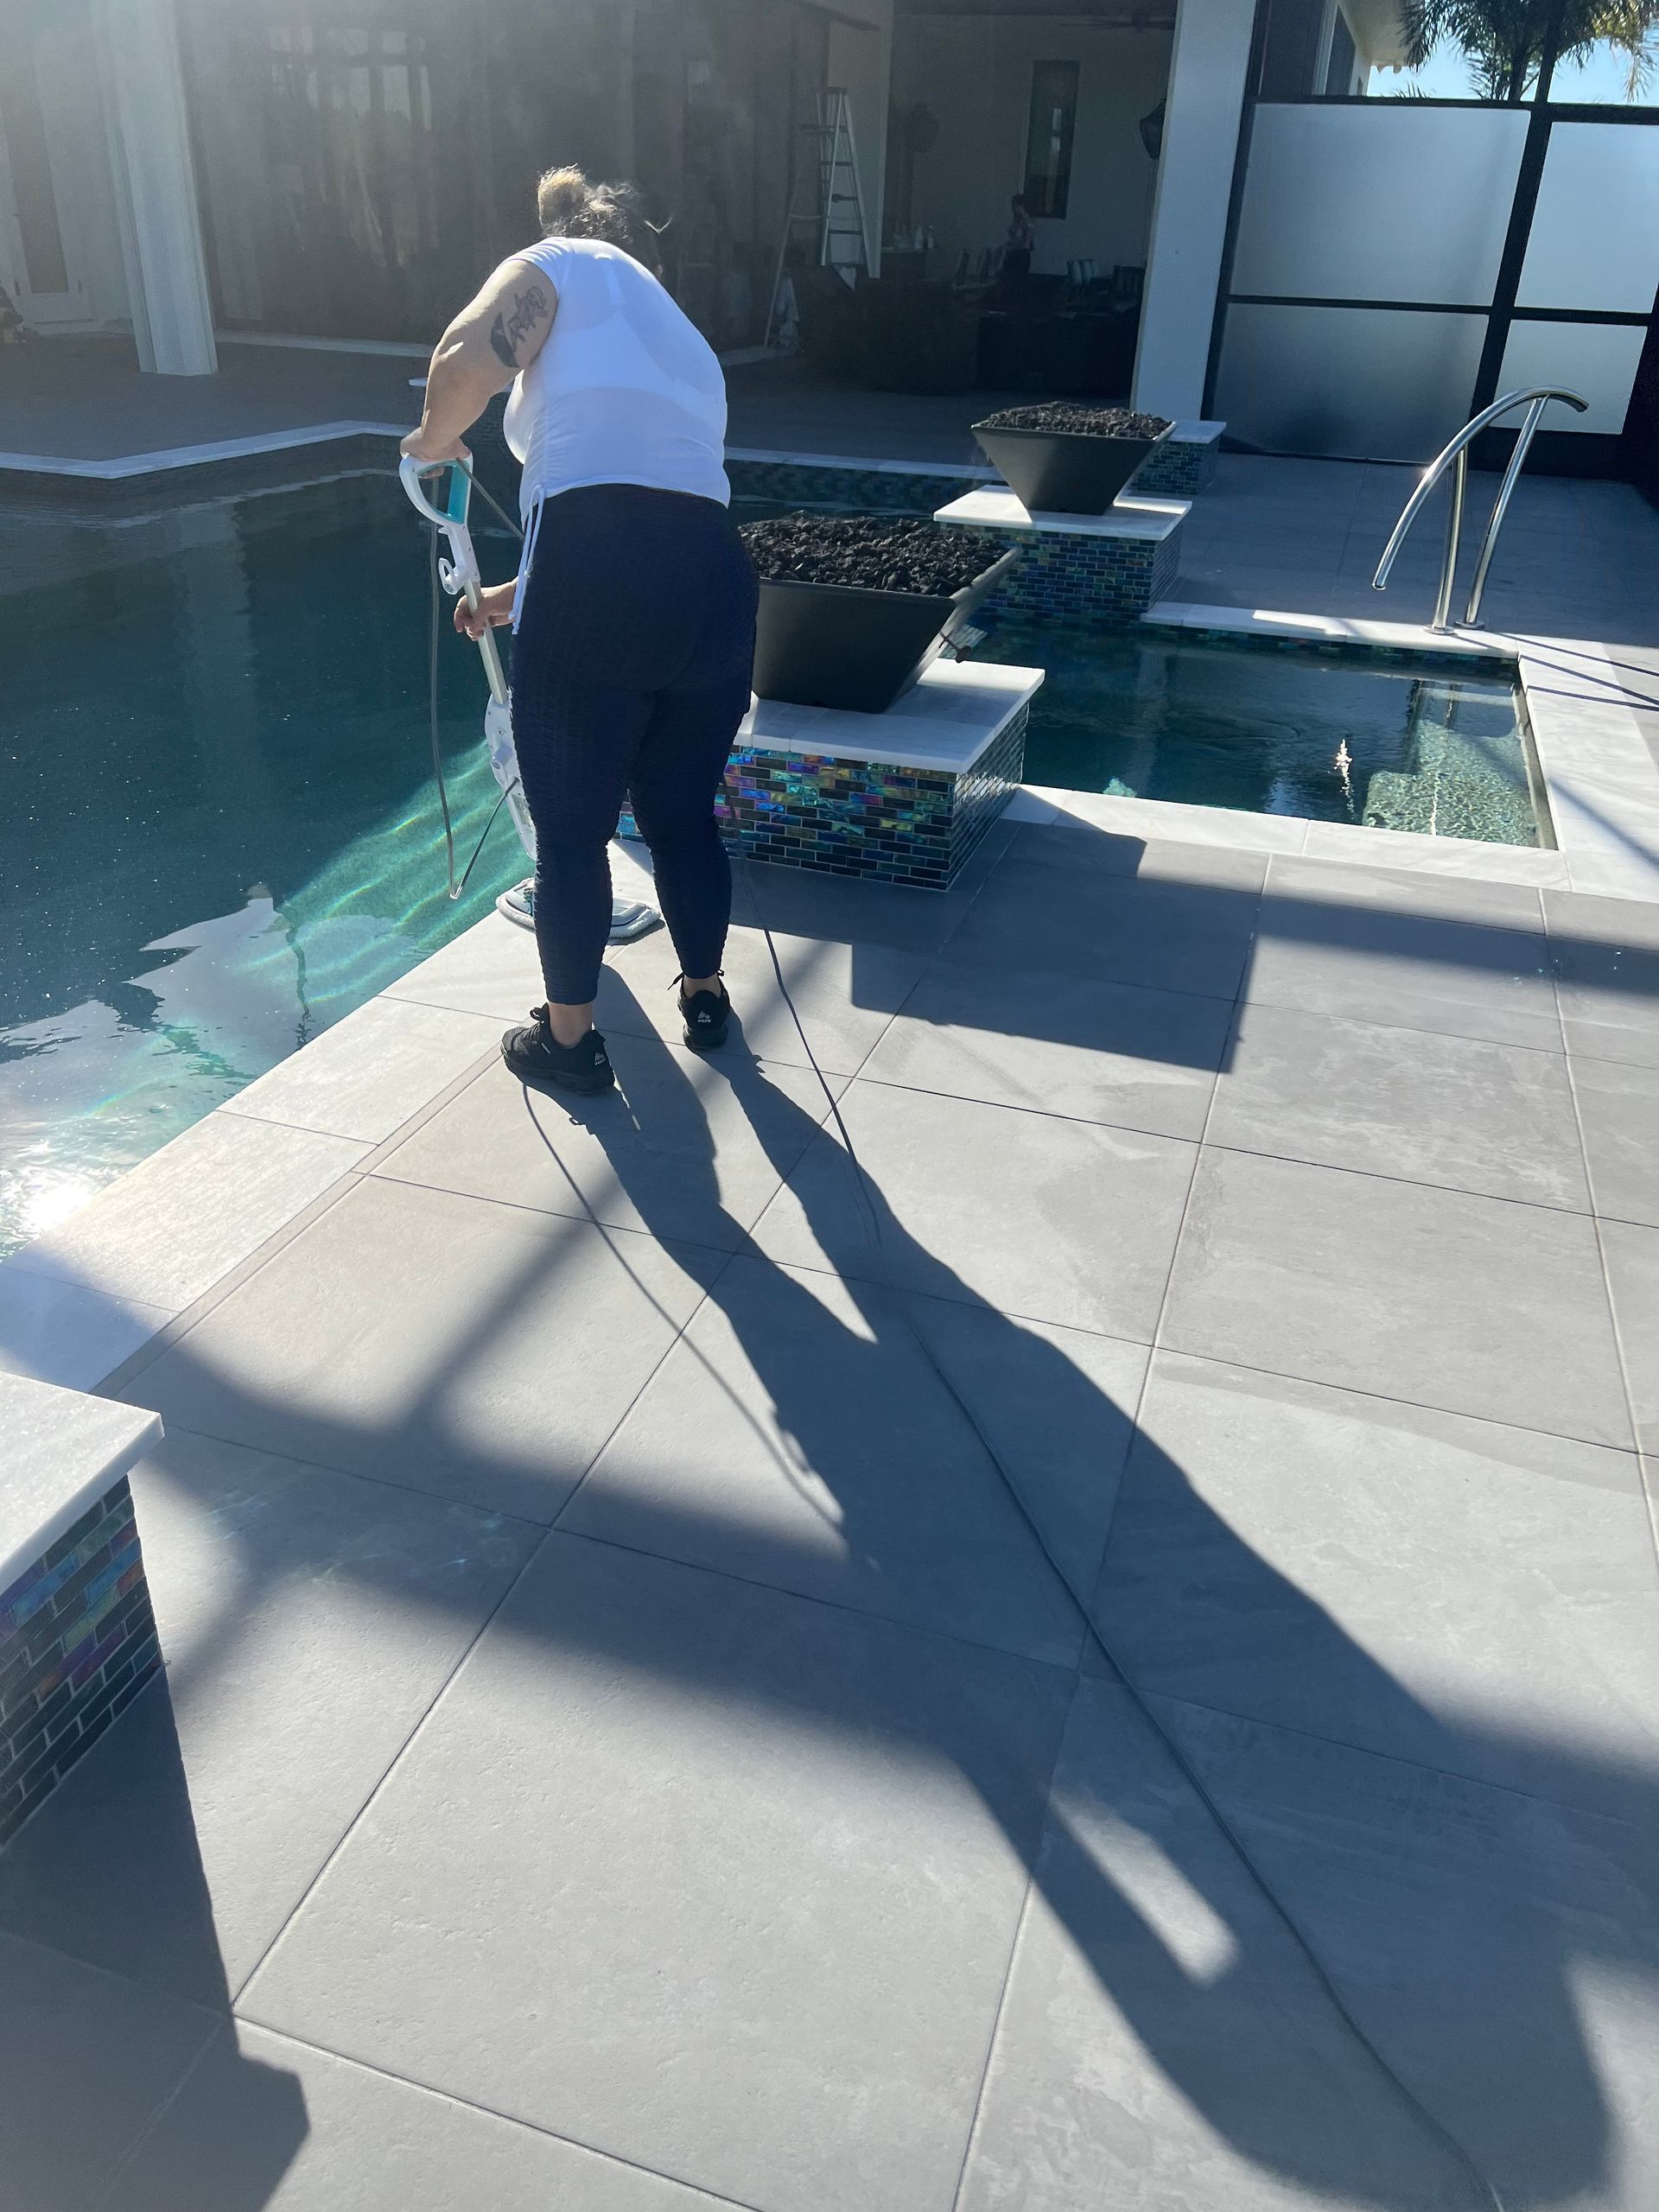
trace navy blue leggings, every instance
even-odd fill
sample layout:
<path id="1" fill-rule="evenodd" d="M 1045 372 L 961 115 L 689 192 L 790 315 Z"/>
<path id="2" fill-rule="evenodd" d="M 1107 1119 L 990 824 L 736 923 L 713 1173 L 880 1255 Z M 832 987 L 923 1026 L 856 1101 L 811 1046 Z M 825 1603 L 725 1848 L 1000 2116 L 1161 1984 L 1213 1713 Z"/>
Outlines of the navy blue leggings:
<path id="1" fill-rule="evenodd" d="M 714 810 L 734 734 L 749 704 L 757 588 L 747 551 L 726 509 L 706 499 L 628 485 L 576 487 L 547 500 L 542 512 L 512 656 L 512 724 L 523 791 L 537 832 L 536 930 L 547 996 L 555 1004 L 583 1004 L 595 998 L 612 906 L 607 847 L 626 796 L 652 855 L 658 894 L 683 973 L 703 977 L 719 969 L 729 920 L 732 881 Z"/>

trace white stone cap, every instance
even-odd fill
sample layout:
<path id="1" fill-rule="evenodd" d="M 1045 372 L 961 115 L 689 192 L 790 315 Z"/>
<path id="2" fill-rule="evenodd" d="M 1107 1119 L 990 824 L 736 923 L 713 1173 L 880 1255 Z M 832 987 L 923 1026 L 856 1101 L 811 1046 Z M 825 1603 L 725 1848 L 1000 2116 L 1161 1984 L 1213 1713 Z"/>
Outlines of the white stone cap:
<path id="1" fill-rule="evenodd" d="M 154 1413 L 16 1376 L 0 1375 L 0 1452 L 6 1472 L 0 1486 L 0 1594 L 39 1560 L 162 1435 L 162 1421 Z"/>
<path id="2" fill-rule="evenodd" d="M 936 512 L 933 519 L 939 524 L 969 525 L 1046 535 L 1061 534 L 1160 543 L 1168 538 L 1191 512 L 1191 500 L 1121 498 L 1103 514 L 1096 516 L 1046 512 L 1031 514 L 1010 489 L 988 486 L 968 493 Z"/>
<path id="3" fill-rule="evenodd" d="M 925 670 L 915 687 L 880 715 L 755 699 L 737 734 L 736 743 L 799 754 L 956 773 L 968 770 L 1041 687 L 1046 671 L 995 664 L 938 660 Z"/>
<path id="4" fill-rule="evenodd" d="M 1217 442 L 1224 434 L 1226 427 L 1224 421 L 1187 420 L 1175 422 L 1166 442 L 1173 444 L 1205 444 Z"/>
<path id="5" fill-rule="evenodd" d="M 1261 639 L 1278 638 L 1335 645 L 1358 645 L 1514 664 L 1519 656 L 1515 640 L 1503 633 L 1470 631 L 1436 632 L 1426 625 L 1164 600 L 1154 602 L 1141 618 L 1143 624 L 1157 627 L 1193 628 Z"/>

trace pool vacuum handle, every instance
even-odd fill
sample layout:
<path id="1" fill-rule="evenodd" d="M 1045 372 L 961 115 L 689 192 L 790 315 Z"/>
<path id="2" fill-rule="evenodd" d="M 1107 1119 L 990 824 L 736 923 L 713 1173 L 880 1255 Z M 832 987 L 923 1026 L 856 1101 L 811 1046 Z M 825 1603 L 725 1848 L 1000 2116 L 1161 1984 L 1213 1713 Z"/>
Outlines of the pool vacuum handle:
<path id="1" fill-rule="evenodd" d="M 424 518 L 446 536 L 450 548 L 450 561 L 439 563 L 439 575 L 447 592 L 463 596 L 474 613 L 480 607 L 480 575 L 467 521 L 471 485 L 470 463 L 458 459 L 433 463 L 404 455 L 400 464 L 399 477 L 411 502 Z M 509 694 L 495 639 L 487 628 L 477 639 L 493 700 L 505 705 Z M 438 508 L 427 494 L 426 480 L 446 471 L 446 505 Z"/>

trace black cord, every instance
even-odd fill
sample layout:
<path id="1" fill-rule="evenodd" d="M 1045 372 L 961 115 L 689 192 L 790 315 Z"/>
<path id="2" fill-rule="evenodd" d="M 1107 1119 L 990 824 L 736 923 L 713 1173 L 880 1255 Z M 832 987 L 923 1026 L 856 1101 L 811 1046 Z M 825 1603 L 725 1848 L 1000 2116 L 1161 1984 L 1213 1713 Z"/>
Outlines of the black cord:
<path id="1" fill-rule="evenodd" d="M 1180 1745 L 1102 1632 L 1088 1605 L 1060 1562 L 1011 1469 L 934 1351 L 893 1279 L 877 1205 L 843 1118 L 839 1100 L 820 1067 L 788 987 L 772 933 L 760 915 L 745 861 L 740 861 L 734 873 L 741 876 L 753 919 L 765 938 L 776 981 L 812 1070 L 825 1096 L 870 1226 L 882 1282 L 909 1333 L 982 1446 L 1049 1567 L 1069 1599 L 1096 1649 L 1211 1817 L 1247 1877 L 1297 1948 L 1344 2027 L 1424 2130 L 1452 2157 L 1474 2191 L 1482 2212 L 1507 2212 L 1503 2199 L 1460 2141 L 1407 2083 L 1352 2012 L 1312 1943 L 1249 1853 L 1245 1843 Z"/>
<path id="2" fill-rule="evenodd" d="M 437 787 L 445 842 L 448 894 L 451 902 L 459 898 L 461 887 L 455 879 L 454 834 L 442 756 L 439 709 L 439 641 L 442 621 L 439 572 L 439 531 L 429 525 L 431 558 L 430 573 L 430 609 L 429 652 L 429 733 L 433 768 Z"/>

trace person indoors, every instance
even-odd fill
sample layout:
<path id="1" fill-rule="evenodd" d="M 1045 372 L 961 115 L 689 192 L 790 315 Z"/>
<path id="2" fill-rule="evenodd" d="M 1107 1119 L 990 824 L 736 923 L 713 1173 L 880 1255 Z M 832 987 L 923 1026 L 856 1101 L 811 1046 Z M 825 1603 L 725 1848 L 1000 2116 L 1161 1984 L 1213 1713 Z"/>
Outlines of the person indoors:
<path id="1" fill-rule="evenodd" d="M 1034 232 L 1024 195 L 1014 194 L 1010 200 L 1010 219 L 1001 257 L 1000 273 L 1004 281 L 1011 285 L 1020 283 L 1030 275 L 1034 244 Z"/>
<path id="2" fill-rule="evenodd" d="M 724 378 L 715 355 L 658 281 L 652 237 L 632 187 L 591 184 L 577 168 L 558 168 L 539 181 L 540 242 L 505 259 L 440 339 L 429 372 L 423 421 L 402 450 L 433 463 L 466 454 L 461 438 L 494 394 L 511 385 L 505 436 L 523 466 L 524 555 L 518 578 L 483 591 L 477 613 L 458 602 L 456 627 L 474 637 L 486 626 L 512 624 L 512 728 L 523 791 L 536 833 L 535 925 L 546 1000 L 502 1039 L 506 1064 L 524 1079 L 599 1092 L 615 1079 L 593 1012 L 613 904 L 607 849 L 625 798 L 652 856 L 658 893 L 681 966 L 681 1005 L 687 1045 L 707 1050 L 724 1041 L 730 1006 L 719 973 L 730 915 L 731 876 L 714 811 L 732 741 L 749 703 L 757 589 L 752 565 L 728 512 Z"/>

